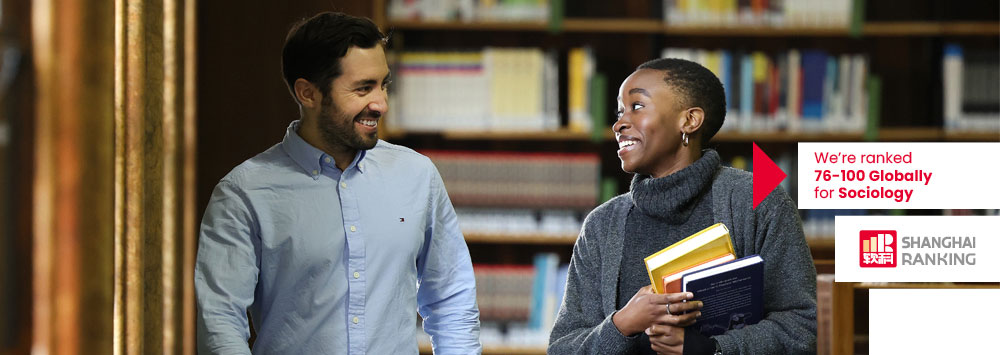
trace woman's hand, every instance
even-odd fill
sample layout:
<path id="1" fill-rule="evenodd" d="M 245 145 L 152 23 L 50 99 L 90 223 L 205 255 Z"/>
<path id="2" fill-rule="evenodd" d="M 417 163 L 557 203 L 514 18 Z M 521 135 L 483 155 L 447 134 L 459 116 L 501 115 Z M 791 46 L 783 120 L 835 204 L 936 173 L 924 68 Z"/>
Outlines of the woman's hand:
<path id="1" fill-rule="evenodd" d="M 685 328 L 676 326 L 655 324 L 645 330 L 645 332 L 649 337 L 652 349 L 660 355 L 673 354 L 681 355 L 683 353 L 684 337 Z"/>
<path id="2" fill-rule="evenodd" d="M 681 302 L 692 298 L 694 294 L 688 293 L 655 294 L 649 285 L 639 290 L 622 309 L 615 313 L 612 320 L 619 331 L 626 336 L 637 334 L 655 324 L 670 326 L 683 327 L 694 323 L 696 319 L 700 314 L 699 310 L 702 305 L 700 301 L 690 302 Z"/>

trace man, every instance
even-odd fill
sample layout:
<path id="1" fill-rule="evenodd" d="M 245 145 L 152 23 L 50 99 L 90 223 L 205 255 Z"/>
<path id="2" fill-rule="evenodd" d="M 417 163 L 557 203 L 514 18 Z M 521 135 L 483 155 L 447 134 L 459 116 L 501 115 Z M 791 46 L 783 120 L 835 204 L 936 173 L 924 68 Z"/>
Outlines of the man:
<path id="1" fill-rule="evenodd" d="M 337 13 L 322 13 L 292 27 L 282 52 L 282 71 L 289 89 L 300 108 L 300 119 L 291 123 L 282 142 L 236 167 L 216 185 L 202 224 L 195 272 L 199 352 L 203 353 L 248 354 L 248 309 L 257 335 L 253 348 L 254 354 L 417 354 L 415 313 L 418 309 L 437 354 L 469 354 L 481 352 L 474 277 L 469 254 L 441 178 L 428 158 L 415 152 L 377 139 L 377 125 L 388 110 L 386 92 L 390 77 L 384 51 L 385 37 L 370 20 Z"/>

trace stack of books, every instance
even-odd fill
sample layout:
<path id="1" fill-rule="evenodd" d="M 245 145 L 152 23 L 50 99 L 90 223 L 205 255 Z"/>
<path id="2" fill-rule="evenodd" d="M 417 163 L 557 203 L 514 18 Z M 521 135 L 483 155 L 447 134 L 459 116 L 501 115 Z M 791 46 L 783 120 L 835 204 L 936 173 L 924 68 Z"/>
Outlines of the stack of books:
<path id="1" fill-rule="evenodd" d="M 703 301 L 702 314 L 693 326 L 703 334 L 709 336 L 722 334 L 728 330 L 737 329 L 759 322 L 763 317 L 763 259 L 756 254 L 737 259 L 727 228 L 722 223 L 717 223 L 644 259 L 650 279 L 656 293 L 692 292 L 695 300 Z"/>

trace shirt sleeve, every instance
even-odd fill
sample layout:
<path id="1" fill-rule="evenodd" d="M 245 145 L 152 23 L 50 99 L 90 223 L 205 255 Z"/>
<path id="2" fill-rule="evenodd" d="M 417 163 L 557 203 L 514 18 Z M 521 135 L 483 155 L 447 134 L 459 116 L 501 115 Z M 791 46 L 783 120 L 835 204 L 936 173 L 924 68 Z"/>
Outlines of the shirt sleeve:
<path id="1" fill-rule="evenodd" d="M 230 182 L 222 181 L 216 186 L 202 222 L 195 266 L 195 289 L 198 312 L 196 317 L 198 351 L 202 354 L 251 354 L 248 346 L 249 330 L 247 308 L 253 303 L 259 268 L 259 238 L 254 215 L 245 194 Z"/>
<path id="2" fill-rule="evenodd" d="M 567 283 L 564 298 L 550 335 L 547 354 L 624 354 L 636 352 L 639 335 L 624 336 L 617 328 L 612 320 L 615 313 L 605 315 L 602 310 L 600 290 L 600 258 L 597 245 L 592 245 L 596 238 L 588 233 L 593 224 L 603 218 L 595 218 L 594 211 L 588 217 L 574 247 L 567 276 Z"/>
<path id="3" fill-rule="evenodd" d="M 430 335 L 434 354 L 478 354 L 483 351 L 478 337 L 480 332 L 479 311 L 476 302 L 475 278 L 468 249 L 458 224 L 456 214 L 437 171 L 433 169 L 430 185 L 428 216 L 424 239 L 424 244 L 417 261 L 418 283 L 417 300 L 419 313 L 423 318 L 423 328 Z"/>

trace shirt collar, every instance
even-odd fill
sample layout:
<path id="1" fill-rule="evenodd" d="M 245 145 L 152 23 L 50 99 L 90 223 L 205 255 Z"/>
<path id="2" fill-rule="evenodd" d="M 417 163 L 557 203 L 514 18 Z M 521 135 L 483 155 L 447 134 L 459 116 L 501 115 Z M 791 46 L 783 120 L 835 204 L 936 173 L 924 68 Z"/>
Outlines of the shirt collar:
<path id="1" fill-rule="evenodd" d="M 282 146 L 287 155 L 301 167 L 305 173 L 317 180 L 324 168 L 329 168 L 336 169 L 335 161 L 328 155 L 319 149 L 306 142 L 297 132 L 301 124 L 301 120 L 294 120 L 288 127 L 282 142 Z M 364 164 L 361 163 L 366 155 L 366 150 L 360 150 L 346 170 L 356 169 L 363 174 Z M 330 158 L 330 163 L 326 162 L 326 158 Z"/>

